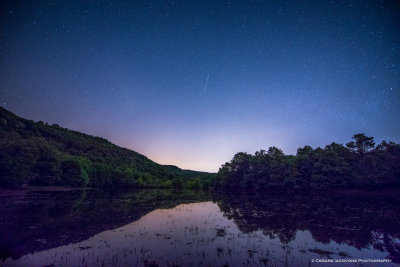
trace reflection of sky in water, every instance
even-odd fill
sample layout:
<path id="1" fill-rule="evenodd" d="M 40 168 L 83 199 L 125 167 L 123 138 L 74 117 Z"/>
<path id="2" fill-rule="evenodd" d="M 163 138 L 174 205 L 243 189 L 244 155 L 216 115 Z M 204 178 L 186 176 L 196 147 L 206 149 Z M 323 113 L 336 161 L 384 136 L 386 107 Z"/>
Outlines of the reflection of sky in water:
<path id="1" fill-rule="evenodd" d="M 360 250 L 350 246 L 331 242 L 324 244 L 314 241 L 309 231 L 297 231 L 296 238 L 287 244 L 282 244 L 278 238 L 271 239 L 259 231 L 248 234 L 242 233 L 233 222 L 224 217 L 217 204 L 210 202 L 183 204 L 171 209 L 158 209 L 147 214 L 137 221 L 116 229 L 100 233 L 82 242 L 59 247 L 33 254 L 29 254 L 17 260 L 6 259 L 3 266 L 43 266 L 53 264 L 57 266 L 63 265 L 72 266 L 133 266 L 143 265 L 155 262 L 162 266 L 170 264 L 201 266 L 220 266 L 226 264 L 233 266 L 241 265 L 260 266 L 268 265 L 277 266 L 287 265 L 308 266 L 311 259 L 318 259 L 326 257 L 309 251 L 315 249 L 333 252 L 329 257 L 334 258 L 341 258 L 338 253 L 343 252 L 352 258 L 371 259 L 383 259 L 387 257 L 387 253 L 368 248 Z M 383 264 L 369 264 L 366 266 L 379 266 Z M 383 266 L 394 266 L 394 264 L 386 264 Z"/>

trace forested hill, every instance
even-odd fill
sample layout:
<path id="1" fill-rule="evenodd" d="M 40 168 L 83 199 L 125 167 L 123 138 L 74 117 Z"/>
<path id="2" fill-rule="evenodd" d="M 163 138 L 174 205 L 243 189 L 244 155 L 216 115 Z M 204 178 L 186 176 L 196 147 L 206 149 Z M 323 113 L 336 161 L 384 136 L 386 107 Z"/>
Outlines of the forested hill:
<path id="1" fill-rule="evenodd" d="M 56 124 L 50 125 L 41 121 L 37 122 L 21 118 L 1 107 L 0 108 L 0 187 L 18 187 L 24 185 L 62 186 L 85 187 L 182 187 L 186 186 L 196 188 L 205 187 L 211 183 L 214 175 L 209 173 L 183 170 L 175 166 L 157 164 L 146 157 L 134 151 L 117 146 L 102 138 L 89 135 L 63 128 Z"/>
<path id="2" fill-rule="evenodd" d="M 345 145 L 333 143 L 322 148 L 313 149 L 309 145 L 298 149 L 296 155 L 286 155 L 279 149 L 271 146 L 268 151 L 260 150 L 253 155 L 241 152 L 236 154 L 231 161 L 222 165 L 216 177 L 215 186 L 221 188 L 244 188 L 254 190 L 283 189 L 301 189 L 367 188 L 400 187 L 400 145 L 392 142 L 382 141 L 379 145 L 375 145 L 374 138 L 359 134 L 355 134 L 352 141 Z"/>

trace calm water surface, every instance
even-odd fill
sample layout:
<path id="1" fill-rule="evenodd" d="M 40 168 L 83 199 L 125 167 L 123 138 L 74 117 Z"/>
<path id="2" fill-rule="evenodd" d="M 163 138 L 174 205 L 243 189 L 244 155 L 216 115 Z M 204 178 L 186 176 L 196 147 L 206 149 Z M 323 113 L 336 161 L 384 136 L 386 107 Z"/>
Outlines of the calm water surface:
<path id="1" fill-rule="evenodd" d="M 346 192 L 331 194 L 286 195 L 280 194 L 213 194 L 201 192 L 161 190 L 141 190 L 118 192 L 95 190 L 49 191 L 0 191 L 0 265 L 9 266 L 199 266 L 400 266 L 400 200 L 397 192 L 368 193 L 362 192 Z M 315 260 L 348 260 L 361 259 L 391 260 L 391 263 L 311 263 Z"/>

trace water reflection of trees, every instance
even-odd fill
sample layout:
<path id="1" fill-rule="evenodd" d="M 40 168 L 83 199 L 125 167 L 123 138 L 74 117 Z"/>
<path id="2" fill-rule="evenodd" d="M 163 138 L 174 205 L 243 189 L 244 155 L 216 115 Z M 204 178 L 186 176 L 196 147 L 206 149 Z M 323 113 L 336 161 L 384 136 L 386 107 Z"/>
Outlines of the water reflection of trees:
<path id="1" fill-rule="evenodd" d="M 291 195 L 285 194 L 219 194 L 216 198 L 218 204 L 226 217 L 233 220 L 241 230 L 246 233 L 261 230 L 266 235 L 272 238 L 279 238 L 282 243 L 287 243 L 294 240 L 297 230 L 309 230 L 316 241 L 323 243 L 335 242 L 352 246 L 359 249 L 371 246 L 375 249 L 382 251 L 386 251 L 390 254 L 390 258 L 396 262 L 400 262 L 400 214 L 399 210 L 400 204 L 400 196 L 397 192 L 381 193 L 341 192 L 343 193 L 306 194 L 295 194 Z"/>
<path id="2" fill-rule="evenodd" d="M 100 232 L 120 227 L 137 220 L 153 210 L 161 208 L 171 208 L 180 204 L 211 200 L 210 196 L 204 193 L 189 191 L 155 190 L 108 191 L 98 190 L 72 190 L 74 191 L 42 192 L 31 192 L 9 195 L 0 195 L 0 259 L 11 257 L 15 259 L 32 252 L 44 250 L 72 243 L 80 242 Z"/>

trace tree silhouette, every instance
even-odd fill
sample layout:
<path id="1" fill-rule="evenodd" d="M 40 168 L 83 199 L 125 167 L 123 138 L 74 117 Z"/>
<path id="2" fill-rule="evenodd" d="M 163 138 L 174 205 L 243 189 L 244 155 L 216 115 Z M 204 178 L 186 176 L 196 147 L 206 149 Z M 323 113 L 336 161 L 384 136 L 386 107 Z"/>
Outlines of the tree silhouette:
<path id="1" fill-rule="evenodd" d="M 365 134 L 359 133 L 361 134 L 356 134 L 351 138 L 355 140 L 355 141 L 356 142 L 352 141 L 346 144 L 347 147 L 353 151 L 355 151 L 360 154 L 364 154 L 375 146 L 374 138 L 365 136 Z"/>

